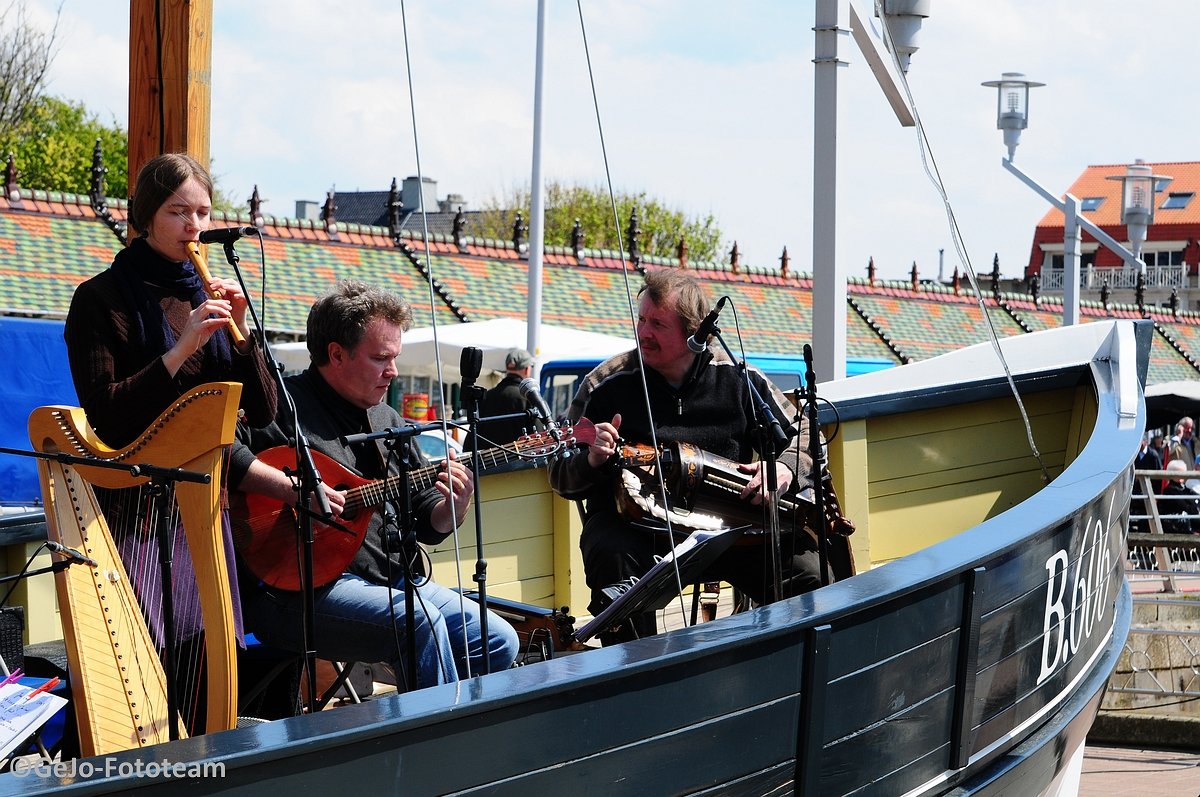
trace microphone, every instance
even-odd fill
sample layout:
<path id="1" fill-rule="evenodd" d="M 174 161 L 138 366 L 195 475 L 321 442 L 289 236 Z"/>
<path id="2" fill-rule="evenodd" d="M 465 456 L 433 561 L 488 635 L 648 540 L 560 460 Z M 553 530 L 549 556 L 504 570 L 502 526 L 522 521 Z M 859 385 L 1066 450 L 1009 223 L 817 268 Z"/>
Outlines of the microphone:
<path id="1" fill-rule="evenodd" d="M 85 565 L 89 567 L 98 567 L 98 563 L 93 559 L 74 549 L 65 546 L 58 542 L 47 540 L 44 546 L 51 551 L 60 554 L 72 562 Z"/>
<path id="2" fill-rule="evenodd" d="M 716 329 L 717 319 L 729 296 L 722 296 L 712 311 L 706 316 L 693 336 L 689 337 L 686 342 L 687 348 L 694 353 L 699 354 L 706 350 L 708 338 Z"/>
<path id="3" fill-rule="evenodd" d="M 551 412 L 546 402 L 540 393 L 536 381 L 530 376 L 521 381 L 518 386 L 520 393 L 537 416 L 548 425 L 552 425 Z"/>
<path id="4" fill-rule="evenodd" d="M 199 234 L 199 244 L 230 244 L 245 236 L 256 236 L 259 232 L 257 228 L 252 226 L 240 226 L 236 227 L 206 230 Z"/>
<path id="5" fill-rule="evenodd" d="M 467 346 L 462 349 L 460 356 L 460 370 L 461 380 L 464 387 L 469 387 L 474 385 L 481 372 L 483 353 L 479 347 Z"/>

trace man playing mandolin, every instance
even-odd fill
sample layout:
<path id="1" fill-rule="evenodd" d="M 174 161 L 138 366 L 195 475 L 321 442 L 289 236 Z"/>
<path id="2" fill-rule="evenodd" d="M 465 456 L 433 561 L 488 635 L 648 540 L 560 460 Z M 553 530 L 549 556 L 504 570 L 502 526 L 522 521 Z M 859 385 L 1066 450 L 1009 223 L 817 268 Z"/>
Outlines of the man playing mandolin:
<path id="1" fill-rule="evenodd" d="M 680 270 L 664 268 L 648 272 L 639 295 L 637 336 L 658 445 L 685 442 L 730 461 L 745 483 L 736 500 L 760 505 L 765 493 L 751 400 L 743 375 L 723 349 L 713 344 L 697 355 L 686 346 L 709 310 L 709 302 L 697 280 Z M 589 611 L 596 615 L 632 579 L 641 578 L 668 548 L 665 534 L 654 534 L 628 520 L 617 505 L 621 492 L 620 443 L 653 444 L 637 350 L 611 357 L 586 376 L 570 407 L 571 423 L 584 416 L 596 424 L 596 437 L 586 454 L 551 463 L 551 487 L 566 498 L 584 500 L 584 523 L 580 542 L 587 583 L 593 593 Z M 811 485 L 807 426 L 782 394 L 759 370 L 748 366 L 749 376 L 792 442 L 776 460 L 779 496 L 792 496 Z M 763 546 L 735 546 L 723 553 L 706 575 L 730 582 L 759 603 L 772 593 Z M 798 533 L 786 540 L 782 560 L 783 594 L 787 596 L 816 588 L 821 583 L 817 548 L 808 534 Z M 601 638 L 607 644 L 657 633 L 653 612 L 636 616 Z M 799 421 L 800 451 L 794 445 Z"/>
<path id="2" fill-rule="evenodd" d="M 314 574 L 321 574 L 340 551 L 345 557 L 315 592 L 315 649 L 319 657 L 340 661 L 388 662 L 395 668 L 398 686 L 411 689 L 459 680 L 468 673 L 480 673 L 484 654 L 492 672 L 510 667 L 517 653 L 517 634 L 504 620 L 489 611 L 486 653 L 481 638 L 480 606 L 425 577 L 418 541 L 434 545 L 446 538 L 463 519 L 473 494 L 472 473 L 451 455 L 446 462 L 428 470 L 426 485 L 418 480 L 423 459 L 412 437 L 404 438 L 393 453 L 382 438 L 346 445 L 338 438 L 404 426 L 401 416 L 383 401 L 396 372 L 395 359 L 400 353 L 402 333 L 411 323 L 411 309 L 401 298 L 361 282 L 346 281 L 314 304 L 308 317 L 307 342 L 312 365 L 285 381 L 323 477 L 321 488 L 342 528 L 366 532 L 346 550 L 347 531 L 315 522 Z M 254 513 L 235 533 L 244 565 L 257 576 L 252 587 L 242 586 L 246 625 L 267 643 L 302 651 L 302 596 L 295 584 L 296 545 L 261 545 L 263 537 L 272 533 L 271 522 L 255 524 L 262 514 Z M 235 450 L 229 483 L 245 493 L 273 499 L 277 510 L 296 503 L 293 481 L 279 467 L 281 450 L 285 461 L 289 435 L 276 424 L 241 435 L 249 446 Z M 404 666 L 405 578 L 412 578 L 416 587 L 416 682 Z M 413 485 L 411 518 L 405 518 L 397 492 L 404 493 L 398 457 L 413 469 L 407 481 Z M 403 543 L 389 532 L 411 520 L 416 539 Z M 290 525 L 289 513 L 275 513 Z M 285 531 L 282 539 L 296 540 Z"/>

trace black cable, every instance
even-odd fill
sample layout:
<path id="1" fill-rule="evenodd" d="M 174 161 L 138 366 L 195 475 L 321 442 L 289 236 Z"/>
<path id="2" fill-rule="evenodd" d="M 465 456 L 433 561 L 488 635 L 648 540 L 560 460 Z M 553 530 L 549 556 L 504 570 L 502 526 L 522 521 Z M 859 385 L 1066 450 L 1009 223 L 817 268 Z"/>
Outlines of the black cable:
<path id="1" fill-rule="evenodd" d="M 267 301 L 266 286 L 266 278 L 267 266 L 265 258 L 265 244 L 261 229 L 257 233 L 260 256 L 260 292 L 258 304 L 261 310 L 260 322 L 264 337 L 266 336 Z M 261 345 L 266 346 L 268 341 L 262 340 Z"/>

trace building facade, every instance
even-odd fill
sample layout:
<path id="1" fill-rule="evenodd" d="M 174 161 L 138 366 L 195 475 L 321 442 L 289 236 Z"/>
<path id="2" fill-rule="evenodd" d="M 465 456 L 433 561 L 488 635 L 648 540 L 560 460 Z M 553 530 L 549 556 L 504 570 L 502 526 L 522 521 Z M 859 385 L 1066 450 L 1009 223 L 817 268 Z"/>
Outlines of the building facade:
<path id="1" fill-rule="evenodd" d="M 1142 304 L 1171 309 L 1173 301 L 1179 309 L 1200 310 L 1197 264 L 1200 260 L 1200 201 L 1195 198 L 1200 189 L 1200 162 L 1147 163 L 1160 178 L 1155 181 L 1153 203 L 1156 212 L 1141 253 L 1146 266 Z M 1129 247 L 1129 233 L 1122 221 L 1122 180 L 1128 166 L 1122 164 L 1089 166 L 1066 191 L 1080 200 L 1082 215 L 1118 241 Z M 1120 257 L 1098 243 L 1085 229 L 1083 233 L 1081 265 L 1081 296 L 1088 299 L 1137 304 L 1137 270 L 1122 262 Z M 1044 294 L 1061 294 L 1063 286 L 1064 242 L 1064 214 L 1054 208 L 1041 219 L 1036 228 L 1025 275 L 1028 282 L 1036 277 Z"/>

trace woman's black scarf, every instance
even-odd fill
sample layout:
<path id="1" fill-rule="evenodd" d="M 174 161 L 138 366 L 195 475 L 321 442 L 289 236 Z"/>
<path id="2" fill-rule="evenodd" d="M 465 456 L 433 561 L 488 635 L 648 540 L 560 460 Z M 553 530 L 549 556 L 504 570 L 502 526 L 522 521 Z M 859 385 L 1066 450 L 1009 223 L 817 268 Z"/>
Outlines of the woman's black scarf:
<path id="1" fill-rule="evenodd" d="M 165 353 L 175 345 L 176 337 L 160 307 L 159 300 L 151 292 L 148 285 L 197 307 L 208 298 L 201 280 L 190 261 L 176 262 L 163 258 L 149 244 L 145 238 L 138 237 L 115 256 L 111 268 L 123 296 L 132 309 L 130 337 L 150 351 Z M 228 334 L 219 331 L 212 335 L 206 345 L 208 356 L 223 367 L 229 367 L 233 361 Z"/>

